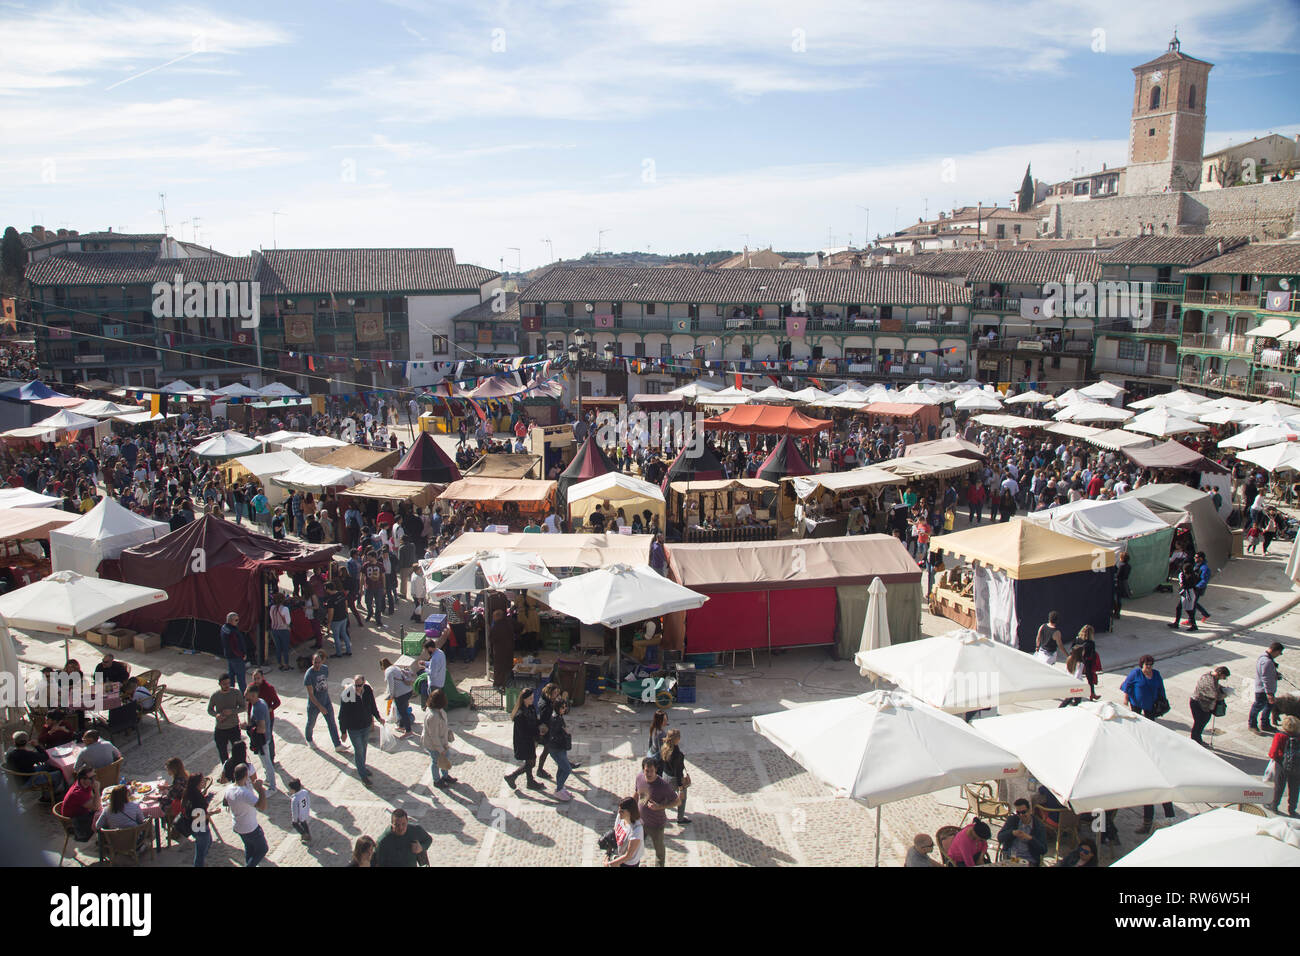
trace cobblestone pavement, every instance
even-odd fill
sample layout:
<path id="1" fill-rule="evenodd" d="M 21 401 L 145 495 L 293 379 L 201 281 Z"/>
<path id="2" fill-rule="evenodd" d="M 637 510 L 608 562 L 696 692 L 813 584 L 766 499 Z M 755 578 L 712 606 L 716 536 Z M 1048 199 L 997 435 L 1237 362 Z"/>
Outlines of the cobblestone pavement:
<path id="1" fill-rule="evenodd" d="M 434 836 L 433 865 L 597 865 L 603 858 L 596 841 L 611 825 L 616 801 L 629 793 L 643 752 L 649 711 L 590 697 L 573 715 L 574 759 L 581 764 L 568 786 L 576 799 L 561 805 L 548 793 L 508 789 L 501 776 L 513 767 L 510 724 L 503 710 L 455 710 L 449 716 L 456 739 L 453 774 L 461 782 L 446 793 L 430 789 L 429 758 L 413 736 L 391 753 L 380 752 L 374 731 L 368 761 L 376 783 L 371 791 L 360 785 L 350 754 L 336 754 L 322 725 L 316 727 L 317 751 L 304 745 L 305 703 L 299 675 L 270 673 L 284 701 L 275 725 L 281 793 L 273 793 L 263 822 L 271 847 L 267 866 L 342 865 L 358 835 L 380 836 L 392 807 L 401 806 Z M 763 865 L 863 865 L 873 861 L 876 813 L 834 796 L 751 729 L 751 715 L 871 689 L 851 662 L 831 660 L 822 649 L 793 652 L 700 672 L 699 705 L 672 710 L 671 725 L 680 728 L 693 784 L 689 793 L 690 826 L 667 827 L 668 866 Z M 1155 652 L 1174 710 L 1160 722 L 1185 734 L 1191 726 L 1186 702 L 1197 676 L 1216 663 L 1230 666 L 1234 688 L 1253 671 L 1253 661 L 1271 641 L 1300 638 L 1300 609 L 1281 610 L 1289 598 L 1280 574 L 1286 552 L 1268 558 L 1234 561 L 1209 589 L 1210 626 L 1195 636 L 1166 629 L 1169 595 L 1156 595 L 1128 606 L 1115 631 L 1098 639 L 1105 669 L 1100 690 L 1106 699 L 1119 701 L 1118 683 L 1141 652 Z M 172 723 L 142 725 L 142 744 L 124 743 L 126 778 L 160 778 L 166 758 L 179 755 L 189 768 L 217 772 L 217 759 L 205 697 L 181 696 L 166 703 Z M 965 803 L 955 790 L 888 804 L 881 813 L 881 863 L 897 866 L 914 833 L 963 822 Z M 1263 772 L 1268 741 L 1245 729 L 1249 690 L 1230 701 L 1228 718 L 1217 721 L 1210 738 L 1223 758 L 1255 776 Z M 181 656 L 172 651 L 151 655 L 120 654 L 138 667 L 162 666 L 169 681 L 196 695 L 213 689 L 220 662 L 208 655 Z M 376 662 L 381 653 L 395 654 L 397 627 L 356 632 L 357 655 L 344 663 L 331 659 L 333 683 L 360 669 L 383 693 Z M 290 826 L 284 775 L 298 776 L 313 798 L 312 842 L 304 845 Z M 215 817 L 219 836 L 207 859 L 211 866 L 242 865 L 242 848 L 225 812 Z M 56 855 L 63 843 L 62 832 L 49 814 L 25 798 L 25 820 Z M 22 659 L 62 663 L 62 644 L 17 636 Z M 164 849 L 148 866 L 190 865 L 189 845 Z M 461 688 L 483 677 L 483 662 L 452 667 Z M 1138 810 L 1120 813 L 1125 851 L 1133 846 Z M 923 630 L 932 635 L 951 628 L 949 622 L 927 617 Z M 1179 820 L 1204 806 L 1177 805 Z M 68 847 L 84 862 L 94 862 L 84 847 Z M 90 661 L 92 650 L 81 645 L 73 652 Z M 405 621 L 402 607 L 391 622 Z M 1279 661 L 1286 675 L 1290 655 Z M 1049 700 L 1029 708 L 1056 706 Z"/>

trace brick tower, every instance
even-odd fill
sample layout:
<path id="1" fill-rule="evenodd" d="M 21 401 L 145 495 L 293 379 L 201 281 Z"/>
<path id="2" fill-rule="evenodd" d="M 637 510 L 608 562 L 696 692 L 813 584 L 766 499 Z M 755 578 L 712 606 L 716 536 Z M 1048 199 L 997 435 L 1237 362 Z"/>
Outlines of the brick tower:
<path id="1" fill-rule="evenodd" d="M 1131 114 L 1128 165 L 1125 178 L 1125 194 L 1144 194 L 1186 190 L 1193 191 L 1199 188 L 1205 128 L 1205 107 L 1208 77 L 1213 64 L 1182 54 L 1176 32 L 1165 54 L 1134 69 L 1135 88 Z"/>

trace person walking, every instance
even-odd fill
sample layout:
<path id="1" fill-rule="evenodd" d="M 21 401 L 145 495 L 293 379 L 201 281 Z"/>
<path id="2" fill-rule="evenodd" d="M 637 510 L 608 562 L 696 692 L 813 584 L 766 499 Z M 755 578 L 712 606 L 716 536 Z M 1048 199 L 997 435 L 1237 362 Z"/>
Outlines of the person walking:
<path id="1" fill-rule="evenodd" d="M 444 790 L 458 781 L 450 775 L 450 752 L 449 745 L 454 738 L 449 728 L 446 713 L 446 699 L 444 691 L 440 688 L 431 692 L 427 699 L 422 730 L 422 744 L 430 754 L 431 764 L 432 787 Z"/>
<path id="2" fill-rule="evenodd" d="M 688 791 L 691 782 L 689 774 L 685 770 L 685 758 L 680 748 L 681 732 L 674 728 L 667 732 L 659 754 L 665 777 L 669 783 L 680 795 L 680 800 L 676 808 L 676 822 L 680 825 L 688 825 L 693 821 L 685 815 Z"/>
<path id="3" fill-rule="evenodd" d="M 353 652 L 350 640 L 347 600 L 334 581 L 325 584 L 324 606 L 326 610 L 325 624 L 330 630 L 334 646 L 332 657 L 348 656 Z"/>
<path id="4" fill-rule="evenodd" d="M 1280 802 L 1285 790 L 1288 804 L 1287 815 L 1293 818 L 1297 818 L 1297 799 L 1300 794 L 1300 718 L 1287 714 L 1281 720 L 1281 729 L 1274 737 L 1269 752 L 1269 757 L 1274 763 L 1274 795 L 1269 809 L 1279 813 Z"/>
<path id="5" fill-rule="evenodd" d="M 375 551 L 369 550 L 362 564 L 362 574 L 365 584 L 366 621 L 375 623 L 378 628 L 383 626 L 382 616 L 385 599 L 385 575 L 383 565 Z"/>
<path id="6" fill-rule="evenodd" d="M 1133 669 L 1121 685 L 1124 704 L 1148 719 L 1154 720 L 1168 712 L 1169 707 L 1162 677 L 1154 665 L 1153 655 L 1146 654 L 1139 657 L 1138 666 Z M 1144 805 L 1143 810 L 1143 822 L 1136 832 L 1140 834 L 1150 833 L 1154 818 L 1154 805 Z M 1165 819 L 1171 819 L 1175 816 L 1172 802 L 1164 802 L 1163 807 Z"/>
<path id="7" fill-rule="evenodd" d="M 1127 551 L 1121 551 L 1118 556 L 1114 583 L 1113 606 L 1113 616 L 1117 619 L 1121 616 L 1122 601 L 1131 597 L 1131 588 L 1129 582 L 1132 569 L 1130 558 Z"/>
<path id="8" fill-rule="evenodd" d="M 668 732 L 668 713 L 661 708 L 654 713 L 648 733 L 648 743 L 645 756 L 656 760 L 659 771 L 663 774 L 663 768 L 660 759 L 660 752 Z"/>
<path id="9" fill-rule="evenodd" d="M 1276 734 L 1279 730 L 1272 724 L 1279 673 L 1275 661 L 1284 651 L 1283 645 L 1279 642 L 1275 642 L 1257 659 L 1254 683 L 1254 701 L 1248 715 L 1248 727 L 1259 734 Z"/>
<path id="10" fill-rule="evenodd" d="M 310 792 L 305 789 L 298 778 L 294 778 L 288 781 L 288 787 L 291 794 L 290 813 L 291 824 L 300 837 L 303 843 L 310 843 L 311 837 L 309 826 L 310 818 Z"/>
<path id="11" fill-rule="evenodd" d="M 553 778 L 544 768 L 547 757 L 551 754 L 546 739 L 546 735 L 553 712 L 556 698 L 559 692 L 559 686 L 553 682 L 549 682 L 543 687 L 537 700 L 537 709 L 538 731 L 542 746 L 541 753 L 537 760 L 536 771 L 537 777 L 549 780 Z"/>
<path id="12" fill-rule="evenodd" d="M 432 842 L 432 837 L 421 826 L 411 823 L 405 810 L 399 808 L 392 811 L 390 827 L 384 831 L 377 843 L 371 866 L 379 867 L 415 867 L 419 865 L 422 857 L 427 865 L 427 852 Z"/>
<path id="13" fill-rule="evenodd" d="M 229 758 L 228 748 L 230 743 L 242 739 L 239 728 L 239 715 L 244 705 L 244 698 L 241 692 L 231 687 L 231 676 L 227 673 L 219 676 L 219 689 L 210 696 L 207 713 L 215 719 L 214 738 L 220 758 L 223 763 Z"/>
<path id="14" fill-rule="evenodd" d="M 1226 698 L 1227 692 L 1220 682 L 1230 676 L 1230 669 L 1222 665 L 1214 668 L 1198 678 L 1189 702 L 1192 719 L 1191 739 L 1200 744 L 1205 745 L 1201 735 L 1222 701 Z"/>
<path id="15" fill-rule="evenodd" d="M 207 790 L 211 779 L 199 771 L 187 776 L 180 809 L 173 827 L 179 835 L 190 835 L 194 841 L 193 867 L 203 869 L 212 841 L 210 819 L 212 815 L 219 812 L 220 808 L 210 808 L 212 796 Z"/>
<path id="16" fill-rule="evenodd" d="M 1176 629 L 1180 626 L 1182 614 L 1186 613 L 1188 619 L 1189 631 L 1199 631 L 1195 618 L 1196 594 L 1195 588 L 1200 576 L 1194 571 L 1194 564 L 1190 561 L 1185 561 L 1179 575 L 1179 599 L 1175 609 L 1175 619 L 1168 627 Z"/>
<path id="17" fill-rule="evenodd" d="M 968 487 L 966 496 L 969 509 L 968 524 L 980 524 L 986 495 L 983 484 L 978 481 L 972 481 Z"/>
<path id="18" fill-rule="evenodd" d="M 364 785 L 369 788 L 373 785 L 366 761 L 370 734 L 374 721 L 384 722 L 379 712 L 373 690 L 361 674 L 354 676 L 352 684 L 344 689 L 339 708 L 339 728 L 346 732 L 352 742 L 355 766 Z"/>
<path id="19" fill-rule="evenodd" d="M 290 670 L 289 658 L 291 646 L 291 615 L 283 594 L 278 589 L 272 598 L 269 614 L 271 635 L 276 648 L 276 659 L 279 671 Z"/>
<path id="20" fill-rule="evenodd" d="M 629 797 L 619 803 L 618 816 L 614 829 L 617 855 L 611 857 L 603 864 L 606 866 L 639 867 L 643 856 L 644 838 L 644 828 L 640 818 L 640 813 L 636 798 Z"/>
<path id="21" fill-rule="evenodd" d="M 1204 551 L 1197 551 L 1194 558 L 1193 570 L 1196 575 L 1196 581 L 1193 588 L 1195 597 L 1193 609 L 1194 613 L 1200 614 L 1202 622 L 1207 621 L 1211 615 L 1201 605 L 1201 599 L 1205 596 L 1212 573 L 1207 561 Z"/>
<path id="22" fill-rule="evenodd" d="M 657 866 L 665 866 L 666 854 L 664 835 L 667 820 L 666 811 L 676 807 L 682 799 L 668 782 L 658 775 L 656 761 L 648 756 L 642 759 L 642 770 L 635 779 L 634 788 L 638 801 L 645 836 L 655 847 Z"/>
<path id="23" fill-rule="evenodd" d="M 248 721 L 243 725 L 249 734 L 249 751 L 259 757 L 263 766 L 268 792 L 276 792 L 276 781 L 274 765 L 269 746 L 269 709 L 266 703 L 260 699 L 259 690 L 251 686 L 244 694 L 248 713 Z"/>
<path id="24" fill-rule="evenodd" d="M 1279 531 L 1276 509 L 1270 508 L 1262 513 L 1261 529 L 1262 537 L 1262 554 L 1267 555 L 1269 547 Z"/>
<path id="25" fill-rule="evenodd" d="M 248 689 L 256 689 L 260 699 L 267 706 L 268 714 L 266 733 L 270 759 L 274 761 L 276 756 L 274 730 L 277 709 L 281 705 L 281 701 L 276 690 L 266 679 L 262 670 L 258 669 L 253 672 Z"/>
<path id="26" fill-rule="evenodd" d="M 1034 656 L 1046 664 L 1054 665 L 1057 659 L 1058 650 L 1063 656 L 1068 654 L 1059 627 L 1059 612 L 1051 611 L 1045 624 L 1041 625 L 1036 636 Z"/>
<path id="27" fill-rule="evenodd" d="M 323 714 L 332 741 L 337 752 L 344 753 L 347 748 L 341 741 L 336 723 L 328 686 L 329 670 L 325 663 L 325 655 L 320 650 L 314 654 L 312 666 L 305 672 L 303 681 L 308 697 L 306 724 L 304 736 L 308 746 L 314 748 L 312 737 L 315 724 L 318 716 Z"/>
<path id="28" fill-rule="evenodd" d="M 265 811 L 267 804 L 266 785 L 260 780 L 249 781 L 249 770 L 247 764 L 240 764 L 233 770 L 233 781 L 224 792 L 223 803 L 231 810 L 234 832 L 240 836 L 245 849 L 245 866 L 250 868 L 259 865 L 269 851 L 268 843 L 258 819 L 258 811 Z"/>
<path id="29" fill-rule="evenodd" d="M 246 635 L 239 628 L 239 614 L 231 611 L 226 618 L 226 623 L 220 628 L 220 641 L 231 679 L 241 694 L 246 690 L 246 665 L 248 641 Z"/>
<path id="30" fill-rule="evenodd" d="M 557 765 L 555 780 L 555 797 L 563 803 L 572 800 L 572 794 L 564 787 L 572 769 L 567 753 L 572 748 L 572 737 L 566 726 L 565 717 L 569 709 L 569 702 L 566 696 L 561 696 L 555 703 L 546 734 L 548 748 Z"/>
<path id="31" fill-rule="evenodd" d="M 513 724 L 513 748 L 515 758 L 523 762 L 521 767 L 503 777 L 512 791 L 517 789 L 517 779 L 521 774 L 526 775 L 528 789 L 543 790 L 544 786 L 535 779 L 533 775 L 538 734 L 538 718 L 534 709 L 533 692 L 531 688 L 525 688 L 521 692 L 511 713 Z"/>
<path id="32" fill-rule="evenodd" d="M 398 713 L 398 721 L 403 737 L 411 736 L 413 732 L 413 718 L 409 703 L 414 687 L 414 677 L 408 669 L 391 663 L 386 657 L 379 662 L 383 670 L 387 693 Z"/>

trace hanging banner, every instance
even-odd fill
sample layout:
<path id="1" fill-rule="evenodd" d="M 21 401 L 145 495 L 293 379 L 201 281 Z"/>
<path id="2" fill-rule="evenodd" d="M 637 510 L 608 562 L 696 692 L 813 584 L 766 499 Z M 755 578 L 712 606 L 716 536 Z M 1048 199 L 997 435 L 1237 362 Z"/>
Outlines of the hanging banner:
<path id="1" fill-rule="evenodd" d="M 356 338 L 358 342 L 384 341 L 383 318 L 382 313 L 358 313 L 355 317 Z"/>
<path id="2" fill-rule="evenodd" d="M 314 342 L 314 317 L 310 315 L 289 315 L 284 318 L 285 342 L 291 344 L 308 344 Z"/>
<path id="3" fill-rule="evenodd" d="M 540 331 L 541 327 L 541 316 L 521 316 L 521 327 L 523 331 L 530 332 Z"/>
<path id="4" fill-rule="evenodd" d="M 610 329 L 614 328 L 614 317 L 612 313 L 598 313 L 593 315 L 595 327 L 603 329 Z"/>
<path id="5" fill-rule="evenodd" d="M 806 320 L 802 317 L 792 316 L 786 318 L 786 332 L 789 337 L 794 338 L 801 338 L 805 335 Z"/>

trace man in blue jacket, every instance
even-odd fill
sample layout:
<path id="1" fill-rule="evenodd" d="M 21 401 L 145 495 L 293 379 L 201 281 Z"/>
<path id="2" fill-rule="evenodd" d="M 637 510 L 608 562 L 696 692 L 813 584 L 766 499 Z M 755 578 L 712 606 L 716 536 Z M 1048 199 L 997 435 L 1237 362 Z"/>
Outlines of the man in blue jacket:
<path id="1" fill-rule="evenodd" d="M 997 840 L 1008 858 L 1026 860 L 1031 866 L 1038 866 L 1046 849 L 1046 828 L 1042 821 L 1033 815 L 1029 801 L 1022 798 L 1015 801 L 1014 807 L 1015 813 L 1007 819 L 998 834 Z"/>
<path id="2" fill-rule="evenodd" d="M 1194 589 L 1196 599 L 1192 614 L 1200 613 L 1202 622 L 1208 620 L 1210 616 L 1200 603 L 1201 599 L 1205 594 L 1211 577 L 1211 570 L 1208 565 L 1205 553 L 1199 550 L 1195 555 L 1194 571 L 1197 575 L 1197 583 Z"/>

